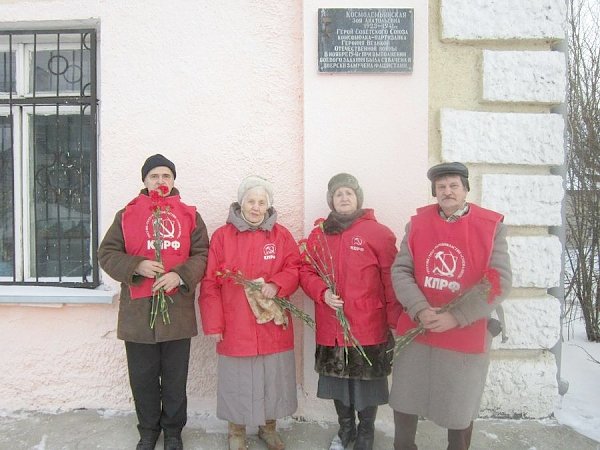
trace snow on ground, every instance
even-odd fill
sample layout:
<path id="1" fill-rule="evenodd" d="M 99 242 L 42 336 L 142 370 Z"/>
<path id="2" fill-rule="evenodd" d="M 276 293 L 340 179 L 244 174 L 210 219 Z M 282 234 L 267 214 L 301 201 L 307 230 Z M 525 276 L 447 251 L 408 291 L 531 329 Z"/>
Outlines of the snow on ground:
<path id="1" fill-rule="evenodd" d="M 555 409 L 555 416 L 560 423 L 571 427 L 583 435 L 600 442 L 600 343 L 596 343 L 587 341 L 583 322 L 574 322 L 573 333 L 569 334 L 569 339 L 564 341 L 562 347 L 561 378 L 569 383 L 569 389 L 563 398 L 559 397 Z"/>

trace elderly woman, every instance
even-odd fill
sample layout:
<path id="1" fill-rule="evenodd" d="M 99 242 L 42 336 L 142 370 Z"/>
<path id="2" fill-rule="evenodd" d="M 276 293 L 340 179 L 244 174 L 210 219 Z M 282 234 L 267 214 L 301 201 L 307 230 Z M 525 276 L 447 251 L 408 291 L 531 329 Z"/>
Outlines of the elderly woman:
<path id="1" fill-rule="evenodd" d="M 217 341 L 218 365 L 217 416 L 229 422 L 229 450 L 241 450 L 246 448 L 246 426 L 259 426 L 259 436 L 271 450 L 283 450 L 285 446 L 276 430 L 276 419 L 292 415 L 297 410 L 293 327 L 289 314 L 278 308 L 271 299 L 276 296 L 289 297 L 298 287 L 300 259 L 297 245 L 290 232 L 277 222 L 277 214 L 273 207 L 273 189 L 271 183 L 259 176 L 251 176 L 243 180 L 238 190 L 238 201 L 231 205 L 226 224 L 215 231 L 211 239 L 206 274 L 201 284 L 199 303 L 204 334 L 211 336 Z M 249 286 L 246 280 L 254 280 L 253 286 Z"/>
<path id="2" fill-rule="evenodd" d="M 316 355 L 315 369 L 319 374 L 317 397 L 327 399 L 333 399 L 340 427 L 330 446 L 330 450 L 343 450 L 355 439 L 354 450 L 373 449 L 374 426 L 378 405 L 387 403 L 389 395 L 387 377 L 391 371 L 392 352 L 386 352 L 393 347 L 393 338 L 389 330 L 396 324 L 401 308 L 395 297 L 390 276 L 390 268 L 396 254 L 395 237 L 391 230 L 376 221 L 373 210 L 362 209 L 363 192 L 356 178 L 350 174 L 339 173 L 328 182 L 327 201 L 331 212 L 325 221 L 312 231 L 307 242 L 307 254 L 301 269 L 301 287 L 315 301 L 316 331 Z M 351 332 L 362 346 L 372 365 L 344 337 L 344 333 L 335 313 L 341 307 L 349 323 Z M 335 294 L 321 276 L 325 273 L 333 274 L 330 278 L 335 281 Z M 358 415 L 359 423 L 356 427 L 355 411 Z"/>

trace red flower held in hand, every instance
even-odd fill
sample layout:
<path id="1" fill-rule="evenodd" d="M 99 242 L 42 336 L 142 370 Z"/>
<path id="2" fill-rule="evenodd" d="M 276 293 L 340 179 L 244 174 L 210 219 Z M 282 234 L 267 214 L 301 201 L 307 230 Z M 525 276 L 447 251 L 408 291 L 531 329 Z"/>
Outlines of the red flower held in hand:
<path id="1" fill-rule="evenodd" d="M 316 236 L 316 242 L 313 242 L 312 248 L 309 248 L 308 239 L 303 239 L 298 242 L 298 245 L 305 262 L 310 265 L 332 293 L 337 295 L 338 293 L 336 285 L 335 272 L 333 265 L 333 257 L 325 233 L 324 226 L 325 218 L 319 218 L 314 222 L 314 226 L 318 227 L 320 231 Z M 336 317 L 343 331 L 344 341 L 352 345 L 361 355 L 370 366 L 373 366 L 365 352 L 363 347 L 350 330 L 350 325 L 342 308 L 337 308 L 335 312 Z M 344 345 L 345 362 L 348 363 L 348 347 Z"/>
<path id="2" fill-rule="evenodd" d="M 227 281 L 244 287 L 252 291 L 261 291 L 264 282 L 259 282 L 246 278 L 241 270 L 236 267 L 228 268 L 224 266 L 219 266 L 221 267 L 214 272 L 217 278 L 219 283 L 222 284 Z M 306 313 L 294 305 L 287 299 L 282 297 L 281 297 L 275 296 L 269 299 L 275 303 L 278 307 L 289 312 L 293 315 L 298 318 L 314 329 L 315 325 L 314 320 Z"/>
<path id="3" fill-rule="evenodd" d="M 149 195 L 152 204 L 151 208 L 152 214 L 152 227 L 154 240 L 153 244 L 155 253 L 155 260 L 162 263 L 162 257 L 161 253 L 163 242 L 163 236 L 161 233 L 161 226 L 165 216 L 172 206 L 166 201 L 165 196 L 169 191 L 168 187 L 164 185 L 160 185 L 156 190 L 149 191 Z M 168 312 L 168 304 L 167 300 L 173 303 L 172 298 L 165 292 L 164 288 L 160 288 L 157 292 L 153 292 L 152 299 L 150 322 L 150 328 L 153 329 L 155 324 L 156 318 L 160 311 L 164 324 L 170 324 L 170 318 Z M 160 278 L 162 274 L 157 274 L 156 279 Z"/>
<path id="4" fill-rule="evenodd" d="M 150 197 L 153 203 L 156 203 L 160 201 L 161 197 L 161 195 L 159 191 L 157 190 L 153 190 L 149 192 Z"/>
<path id="5" fill-rule="evenodd" d="M 302 239 L 298 241 L 298 245 L 301 255 L 303 255 L 307 252 L 308 246 L 308 240 L 306 239 Z"/>
<path id="6" fill-rule="evenodd" d="M 325 221 L 325 219 L 323 218 L 319 218 L 315 220 L 314 225 L 314 226 L 318 226 L 322 228 Z"/>
<path id="7" fill-rule="evenodd" d="M 163 185 L 159 185 L 157 189 L 149 192 L 150 197 L 152 202 L 151 210 L 157 213 L 160 213 L 164 211 L 168 211 L 172 208 L 170 204 L 165 196 L 167 195 L 169 190 L 167 186 Z"/>
<path id="8" fill-rule="evenodd" d="M 494 299 L 494 298 L 502 293 L 500 282 L 500 275 L 496 269 L 490 268 L 485 272 L 485 276 L 490 284 L 490 289 L 487 300 L 490 304 Z"/>

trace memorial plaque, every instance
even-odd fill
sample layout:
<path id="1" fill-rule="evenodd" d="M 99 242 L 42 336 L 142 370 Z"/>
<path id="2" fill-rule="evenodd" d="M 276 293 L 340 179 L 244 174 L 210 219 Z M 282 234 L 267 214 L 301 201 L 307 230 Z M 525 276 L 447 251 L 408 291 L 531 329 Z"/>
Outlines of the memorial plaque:
<path id="1" fill-rule="evenodd" d="M 327 8 L 318 10 L 319 20 L 318 64 L 319 72 L 349 72 L 354 73 L 393 72 L 412 72 L 414 39 L 413 26 L 414 9 L 363 9 Z"/>

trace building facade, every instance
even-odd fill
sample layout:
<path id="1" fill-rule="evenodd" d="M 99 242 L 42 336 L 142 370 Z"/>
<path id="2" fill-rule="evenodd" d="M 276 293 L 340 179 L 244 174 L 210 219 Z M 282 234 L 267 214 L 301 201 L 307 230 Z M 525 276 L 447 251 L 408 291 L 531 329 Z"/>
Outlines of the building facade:
<path id="1" fill-rule="evenodd" d="M 425 173 L 429 165 L 442 161 L 464 161 L 472 171 L 470 200 L 505 214 L 514 275 L 514 291 L 504 304 L 507 327 L 506 342 L 496 339 L 482 410 L 482 416 L 539 418 L 551 416 L 558 391 L 559 352 L 552 352 L 560 337 L 560 300 L 547 292 L 560 285 L 563 182 L 560 171 L 564 159 L 562 106 L 565 96 L 565 6 L 563 0 L 428 0 L 381 0 L 377 8 L 408 8 L 414 10 L 413 65 L 411 73 L 319 73 L 318 68 L 318 8 L 370 8 L 368 2 L 341 0 L 325 3 L 314 0 L 209 2 L 205 1 L 13 0 L 0 3 L 0 52 L 4 59 L 0 114 L 2 128 L 0 288 L 0 337 L 4 344 L 0 389 L 4 410 L 55 410 L 82 408 L 132 410 L 123 343 L 115 338 L 119 286 L 96 267 L 95 248 L 115 215 L 141 188 L 140 168 L 147 155 L 161 152 L 177 163 L 177 185 L 185 202 L 196 205 L 211 233 L 224 222 L 241 178 L 254 173 L 272 180 L 279 219 L 299 240 L 311 229 L 314 219 L 327 215 L 326 183 L 333 174 L 344 171 L 356 174 L 365 192 L 365 204 L 402 239 L 404 226 L 417 207 L 432 201 Z M 190 413 L 215 412 L 216 358 L 212 341 L 199 336 L 193 339 L 188 391 Z M 313 370 L 314 335 L 296 324 L 296 351 L 300 399 L 299 415 L 314 419 L 335 417 L 332 406 L 315 398 L 317 376 Z M 299 291 L 292 299 L 310 311 L 313 305 Z M 389 410 L 379 418 L 392 423 Z"/>

